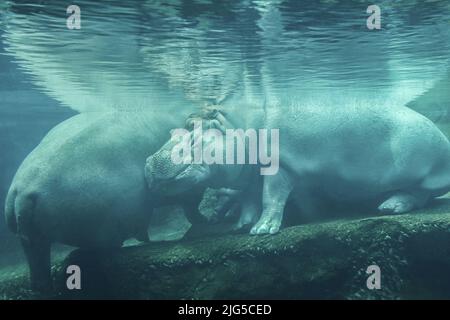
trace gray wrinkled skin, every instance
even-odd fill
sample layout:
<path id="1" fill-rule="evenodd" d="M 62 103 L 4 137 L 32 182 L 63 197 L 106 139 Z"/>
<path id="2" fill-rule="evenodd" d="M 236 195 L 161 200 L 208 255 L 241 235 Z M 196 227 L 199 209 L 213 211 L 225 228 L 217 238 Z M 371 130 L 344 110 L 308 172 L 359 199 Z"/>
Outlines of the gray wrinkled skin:
<path id="1" fill-rule="evenodd" d="M 65 121 L 50 131 L 38 146 L 25 159 L 18 170 L 11 185 L 6 203 L 6 218 L 9 228 L 20 236 L 29 263 L 32 287 L 38 290 L 48 290 L 50 285 L 50 246 L 53 241 L 79 247 L 105 249 L 119 247 L 125 239 L 135 237 L 145 241 L 147 237 L 147 228 L 152 208 L 152 198 L 147 188 L 142 167 L 148 154 L 156 151 L 168 138 L 170 129 L 179 127 L 186 115 L 181 112 L 170 116 L 168 112 L 142 114 L 126 113 L 96 114 L 91 113 L 77 115 Z"/>
<path id="2" fill-rule="evenodd" d="M 252 234 L 276 233 L 281 225 L 285 204 L 290 195 L 300 208 L 303 214 L 314 214 L 315 206 L 312 195 L 319 196 L 317 200 L 328 199 L 345 203 L 357 203 L 367 207 L 375 201 L 381 213 L 392 214 L 403 213 L 425 205 L 430 199 L 443 195 L 450 190 L 450 145 L 448 140 L 430 120 L 410 109 L 403 107 L 370 107 L 348 106 L 310 107 L 268 108 L 264 111 L 242 105 L 237 108 L 225 107 L 226 113 L 218 112 L 217 119 L 226 128 L 278 128 L 280 132 L 280 170 L 276 175 L 261 177 L 262 183 L 254 176 L 260 172 L 253 170 L 252 177 L 242 178 L 250 166 L 210 165 L 179 165 L 166 168 L 170 162 L 169 151 L 160 150 L 147 159 L 146 170 L 147 181 L 151 190 L 164 193 L 182 193 L 196 183 L 207 186 L 235 188 L 243 180 L 248 182 L 243 200 L 241 216 L 237 228 L 250 224 Z M 166 176 L 153 165 L 159 162 L 165 162 Z M 171 148 L 170 141 L 163 148 Z M 211 121 L 208 116 L 205 121 Z"/>

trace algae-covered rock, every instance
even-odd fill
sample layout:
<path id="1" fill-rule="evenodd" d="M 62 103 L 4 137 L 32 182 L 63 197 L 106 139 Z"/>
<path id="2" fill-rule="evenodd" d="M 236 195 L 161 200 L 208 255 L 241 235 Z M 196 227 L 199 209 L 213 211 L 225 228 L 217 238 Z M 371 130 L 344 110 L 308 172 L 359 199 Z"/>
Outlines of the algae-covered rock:
<path id="1" fill-rule="evenodd" d="M 303 225 L 287 228 L 275 235 L 251 236 L 245 234 L 219 236 L 166 243 L 154 243 L 101 253 L 78 250 L 73 251 L 65 260 L 54 267 L 54 273 L 56 292 L 52 298 L 109 298 L 142 299 L 283 299 L 398 299 L 421 298 L 450 298 L 450 200 L 439 200 L 432 208 L 425 211 L 396 216 L 385 216 Z M 24 276 L 17 276 L 0 282 L 0 298 L 35 298 L 24 287 L 26 283 Z M 73 264 L 80 265 L 82 289 L 69 291 L 66 287 L 66 266 Z M 368 290 L 366 269 L 372 265 L 378 265 L 381 271 L 381 289 Z"/>

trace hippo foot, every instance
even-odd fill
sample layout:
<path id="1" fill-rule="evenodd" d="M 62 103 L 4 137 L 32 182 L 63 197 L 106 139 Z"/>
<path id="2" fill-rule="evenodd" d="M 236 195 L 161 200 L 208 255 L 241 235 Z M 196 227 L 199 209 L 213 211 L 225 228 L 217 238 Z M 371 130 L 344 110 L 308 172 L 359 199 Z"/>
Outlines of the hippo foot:
<path id="1" fill-rule="evenodd" d="M 400 214 L 408 212 L 412 210 L 416 207 L 416 200 L 413 195 L 405 194 L 396 194 L 391 197 L 382 203 L 378 208 L 379 211 L 386 214 Z"/>
<path id="2" fill-rule="evenodd" d="M 247 223 L 245 223 L 240 220 L 239 221 L 235 223 L 232 227 L 233 232 L 234 231 L 238 231 L 242 229 L 249 224 Z"/>
<path id="3" fill-rule="evenodd" d="M 280 228 L 281 224 L 281 220 L 276 217 L 262 217 L 251 230 L 250 234 L 254 235 L 267 234 L 274 234 L 278 232 Z"/>
<path id="4" fill-rule="evenodd" d="M 245 228 L 253 224 L 255 220 L 253 215 L 251 214 L 242 213 L 238 221 L 234 224 L 232 229 L 235 231 L 237 231 Z"/>

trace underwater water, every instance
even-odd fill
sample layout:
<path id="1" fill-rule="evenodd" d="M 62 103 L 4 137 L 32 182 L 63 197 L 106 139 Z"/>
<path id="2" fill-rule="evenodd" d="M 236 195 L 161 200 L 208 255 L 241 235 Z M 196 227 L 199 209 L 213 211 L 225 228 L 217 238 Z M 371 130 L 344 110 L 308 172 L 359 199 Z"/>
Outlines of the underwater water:
<path id="1" fill-rule="evenodd" d="M 89 203 L 80 205 L 77 193 L 85 192 L 84 178 L 94 185 L 86 172 L 96 169 L 99 185 L 121 184 L 122 180 L 105 177 L 110 171 L 94 168 L 84 154 L 101 154 L 104 147 L 95 149 L 97 144 L 108 145 L 120 141 L 110 154 L 121 154 L 120 146 L 146 146 L 135 140 L 127 140 L 128 128 L 114 134 L 114 125 L 125 123 L 136 137 L 146 136 L 138 131 L 148 127 L 161 140 L 154 152 L 169 138 L 170 127 L 161 126 L 161 113 L 183 125 L 186 116 L 206 105 L 222 106 L 224 110 L 236 108 L 243 114 L 273 109 L 282 114 L 292 109 L 332 107 L 337 110 L 408 107 L 429 118 L 446 136 L 450 137 L 450 2 L 446 0 L 421 1 L 295 0 L 247 0 L 225 1 L 200 0 L 146 1 L 76 1 L 80 15 L 74 18 L 61 1 L 8 0 L 0 2 L 0 185 L 0 199 L 5 200 L 15 174 L 22 162 L 52 128 L 80 113 L 83 117 L 80 126 L 96 122 L 107 133 L 99 138 L 87 134 L 88 148 L 65 137 L 73 127 L 56 132 L 67 148 L 44 150 L 34 161 L 41 161 L 37 167 L 59 167 L 60 173 L 51 178 L 46 168 L 33 173 L 58 184 L 54 197 L 65 203 L 68 217 L 79 208 L 88 211 Z M 179 240 L 194 223 L 175 210 L 154 219 L 150 246 L 135 246 L 105 259 L 109 264 L 93 259 L 104 268 L 89 275 L 89 295 L 128 298 L 389 298 L 450 298 L 450 282 L 436 280 L 431 274 L 441 274 L 450 264 L 449 255 L 450 205 L 442 198 L 435 207 L 422 209 L 416 216 L 393 216 L 367 226 L 361 221 L 313 225 L 310 229 L 287 229 L 270 238 L 248 237 L 246 232 L 219 232 L 226 237 L 214 241 L 196 234 L 194 242 L 181 247 L 162 240 Z M 0 219 L 0 298 L 27 298 L 26 262 L 18 237 L 8 228 L 4 219 Z M 378 259 L 387 259 L 386 291 L 366 291 L 365 270 Z M 133 192 L 118 192 L 118 200 L 106 197 L 101 187 L 89 200 L 101 209 L 104 202 L 112 201 L 122 214 L 129 209 L 122 203 L 136 201 Z M 242 282 L 233 289 L 228 288 L 244 265 L 261 275 L 260 284 Z M 161 271 L 162 277 L 174 279 L 163 284 L 149 278 L 147 264 L 157 269 L 166 262 L 184 271 Z M 65 172 L 80 170 L 80 187 L 70 194 L 62 186 Z M 303 275 L 277 285 L 277 273 L 294 274 L 299 250 L 308 258 L 298 262 Z M 380 7 L 380 30 L 368 28 L 369 5 Z M 126 176 L 146 184 L 125 170 L 135 166 L 124 158 L 110 163 L 113 172 L 124 169 Z M 203 202 L 202 212 L 209 212 L 219 201 L 214 194 Z M 55 222 L 44 221 L 47 229 L 58 230 L 58 239 L 65 239 L 64 229 Z M 60 262 L 72 248 L 56 247 L 53 258 Z M 81 228 L 76 219 L 64 218 L 83 237 L 90 229 Z M 71 257 L 92 268 L 91 255 Z M 109 274 L 123 275 L 118 288 L 111 284 Z M 63 150 L 78 155 L 73 162 L 64 163 Z M 188 286 L 190 275 L 194 283 L 199 273 L 206 284 Z M 402 239 L 413 239 L 404 246 L 385 239 Z M 111 123 L 103 122 L 101 116 L 116 113 Z M 215 263 L 218 250 L 227 261 Z M 59 244 L 77 246 L 78 240 L 71 240 Z M 287 217 L 288 225 L 295 228 L 296 220 Z M 130 147 L 122 152 L 130 154 L 136 150 Z M 209 246 L 222 242 L 220 250 Z M 438 174 L 437 180 L 445 180 L 448 176 Z M 367 217 L 369 210 L 361 209 L 362 216 Z M 216 225 L 206 227 L 212 234 Z M 363 255 L 373 247 L 373 255 Z M 119 269 L 110 271 L 116 261 Z M 426 275 L 412 281 L 417 274 Z M 327 117 L 334 117 L 328 108 Z M 173 291 L 166 290 L 169 282 Z M 38 158 L 47 155 L 48 160 Z"/>

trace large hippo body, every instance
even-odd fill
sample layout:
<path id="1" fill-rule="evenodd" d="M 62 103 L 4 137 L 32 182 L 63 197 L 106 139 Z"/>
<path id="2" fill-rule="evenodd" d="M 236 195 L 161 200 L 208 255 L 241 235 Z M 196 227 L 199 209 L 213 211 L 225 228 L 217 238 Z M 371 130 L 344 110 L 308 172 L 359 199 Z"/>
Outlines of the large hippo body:
<path id="1" fill-rule="evenodd" d="M 44 289 L 49 287 L 50 273 L 50 243 L 55 242 L 86 248 L 110 248 L 120 246 L 124 240 L 133 237 L 144 239 L 152 207 L 152 200 L 145 183 L 143 167 L 147 156 L 158 149 L 169 136 L 169 130 L 180 126 L 187 115 L 179 111 L 172 114 L 167 112 L 139 114 L 126 112 L 105 114 L 97 113 L 80 114 L 65 121 L 53 129 L 29 155 L 18 169 L 7 196 L 5 212 L 8 226 L 20 236 L 30 267 L 32 286 L 36 289 Z"/>
<path id="2" fill-rule="evenodd" d="M 450 190 L 450 145 L 448 140 L 430 120 L 406 107 L 370 107 L 350 106 L 336 107 L 299 106 L 266 108 L 260 111 L 241 105 L 237 108 L 232 105 L 222 109 L 226 112 L 217 111 L 215 116 L 211 116 L 211 111 L 206 110 L 202 120 L 211 122 L 220 121 L 214 127 L 231 128 L 254 128 L 279 129 L 280 140 L 279 144 L 280 168 L 277 174 L 263 176 L 261 187 L 252 182 L 246 191 L 239 225 L 252 224 L 251 234 L 273 233 L 278 231 L 281 224 L 285 204 L 289 196 L 300 206 L 302 212 L 310 213 L 314 211 L 313 197 L 319 201 L 331 199 L 339 202 L 356 203 L 369 206 L 375 202 L 379 210 L 385 213 L 401 213 L 425 205 L 429 199 L 442 195 Z M 170 173 L 162 183 L 162 176 L 155 173 L 155 164 L 163 154 L 161 150 L 147 159 L 146 171 L 148 186 L 155 192 L 167 190 L 184 190 L 179 186 L 186 181 L 198 181 L 209 186 L 234 188 L 233 183 L 241 181 L 255 181 L 238 173 L 229 165 L 172 165 L 172 170 L 164 169 Z M 166 143 L 164 149 L 172 144 Z"/>

